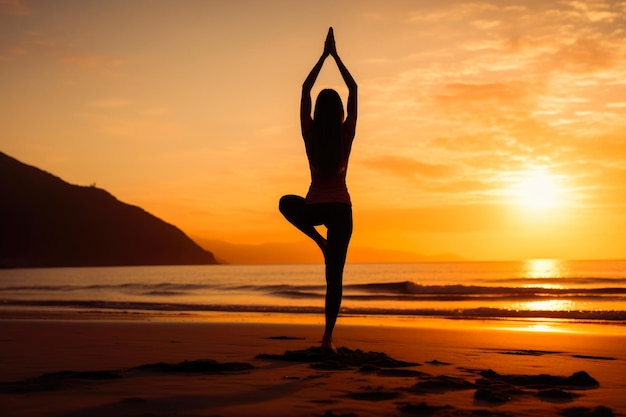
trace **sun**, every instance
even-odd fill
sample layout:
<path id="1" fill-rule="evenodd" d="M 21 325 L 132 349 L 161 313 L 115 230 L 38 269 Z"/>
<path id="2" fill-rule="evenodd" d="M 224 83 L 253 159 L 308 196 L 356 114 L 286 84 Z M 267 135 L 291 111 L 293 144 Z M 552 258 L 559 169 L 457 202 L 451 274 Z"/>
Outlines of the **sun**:
<path id="1" fill-rule="evenodd" d="M 535 168 L 524 173 L 518 185 L 516 192 L 521 205 L 534 209 L 541 209 L 550 208 L 559 204 L 558 197 L 559 192 L 557 183 L 555 178 L 546 168 Z"/>

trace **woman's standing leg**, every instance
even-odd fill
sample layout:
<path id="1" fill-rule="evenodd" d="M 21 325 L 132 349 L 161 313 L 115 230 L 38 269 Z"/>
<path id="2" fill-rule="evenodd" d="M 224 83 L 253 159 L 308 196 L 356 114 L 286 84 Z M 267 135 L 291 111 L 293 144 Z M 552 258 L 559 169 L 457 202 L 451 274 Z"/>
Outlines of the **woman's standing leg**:
<path id="1" fill-rule="evenodd" d="M 350 205 L 341 203 L 332 203 L 332 210 L 325 223 L 328 229 L 327 237 L 328 243 L 326 254 L 326 276 L 327 288 L 325 302 L 325 315 L 326 323 L 324 335 L 322 341 L 322 347 L 327 350 L 336 351 L 332 336 L 335 325 L 340 309 L 342 298 L 342 287 L 343 273 L 348 247 L 352 232 L 353 227 L 352 210 Z"/>

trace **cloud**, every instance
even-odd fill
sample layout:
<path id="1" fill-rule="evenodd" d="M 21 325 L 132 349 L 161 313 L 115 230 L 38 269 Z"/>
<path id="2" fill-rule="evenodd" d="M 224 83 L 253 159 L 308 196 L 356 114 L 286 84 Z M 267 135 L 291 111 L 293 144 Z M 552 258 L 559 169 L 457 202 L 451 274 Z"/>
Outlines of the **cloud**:
<path id="1" fill-rule="evenodd" d="M 109 109 L 120 108 L 128 107 L 131 103 L 131 101 L 127 99 L 123 98 L 107 98 L 105 99 L 96 100 L 90 103 L 92 107 Z"/>
<path id="2" fill-rule="evenodd" d="M 464 20 L 471 16 L 478 16 L 483 12 L 496 10 L 498 7 L 484 2 L 468 2 L 466 3 L 453 1 L 454 4 L 445 4 L 451 2 L 441 2 L 437 3 L 433 2 L 429 4 L 422 2 L 422 9 L 418 10 L 412 10 L 408 13 L 408 17 L 406 20 L 410 23 L 416 23 L 421 24 L 425 22 L 444 22 Z"/>
<path id="3" fill-rule="evenodd" d="M 7 15 L 14 16 L 20 16 L 31 15 L 32 11 L 23 1 L 19 0 L 0 0 L 0 13 Z"/>
<path id="4" fill-rule="evenodd" d="M 19 47 L 15 46 L 17 47 L 12 47 L 8 49 L 3 53 L 0 53 L 0 62 L 5 62 L 28 54 L 29 52 L 28 50 L 22 47 Z"/>
<path id="5" fill-rule="evenodd" d="M 77 114 L 91 126 L 93 136 L 103 137 L 109 140 L 117 138 L 129 139 L 128 143 L 170 143 L 172 139 L 180 136 L 184 128 L 180 123 L 157 116 L 146 116 L 141 110 L 137 110 L 130 101 L 123 99 L 108 99 L 90 103 L 90 112 L 84 112 Z"/>
<path id="6" fill-rule="evenodd" d="M 11 39 L 12 45 L 6 47 L 0 50 L 0 62 L 5 62 L 23 59 L 27 57 L 51 59 L 57 63 L 105 75 L 115 75 L 120 68 L 127 64 L 127 60 L 102 54 L 97 54 L 85 53 L 77 49 L 71 41 L 61 39 L 52 37 L 44 32 L 36 31 L 26 31 L 14 34 L 15 39 Z"/>
<path id="7" fill-rule="evenodd" d="M 389 208 L 369 209 L 363 208 L 359 210 L 360 216 L 366 218 L 372 230 L 380 229 L 386 232 L 395 231 L 417 233 L 452 233 L 495 232 L 512 226 L 508 223 L 507 208 L 500 205 L 482 204 L 454 204 L 442 206 L 427 206 L 408 208 Z"/>
<path id="8" fill-rule="evenodd" d="M 154 142 L 166 141 L 173 137 L 180 134 L 182 126 L 175 122 L 155 120 L 149 120 L 135 119 L 127 118 L 129 119 L 116 120 L 112 121 L 106 125 L 101 127 L 102 131 L 110 135 L 114 136 L 130 138 L 133 140 L 143 142 Z"/>
<path id="9" fill-rule="evenodd" d="M 512 103 L 518 103 L 528 97 L 529 87 L 525 82 L 511 82 L 464 83 L 461 82 L 446 84 L 440 88 L 440 93 L 436 96 L 435 100 L 442 104 L 450 104 L 458 102 L 469 103 L 479 103 L 482 107 L 485 101 L 496 101 L 501 104 Z"/>
<path id="10" fill-rule="evenodd" d="M 60 63 L 88 70 L 97 70 L 106 73 L 113 73 L 115 69 L 127 64 L 125 60 L 101 55 L 96 55 L 76 54 L 74 55 L 67 55 L 57 59 Z"/>
<path id="11" fill-rule="evenodd" d="M 604 200 L 610 204 L 623 204 L 623 197 L 612 196 L 624 180 L 623 161 L 626 157 L 623 136 L 626 127 L 622 120 L 625 103 L 619 100 L 623 72 L 626 67 L 624 40 L 625 32 L 609 19 L 587 23 L 590 19 L 568 8 L 570 14 L 535 13 L 524 18 L 527 25 L 523 30 L 494 26 L 486 33 L 443 48 L 456 57 L 448 61 L 444 53 L 432 61 L 427 54 L 413 57 L 415 68 L 402 67 L 396 77 L 372 82 L 376 115 L 394 121 L 393 125 L 402 127 L 393 134 L 407 141 L 417 137 L 425 142 L 423 160 L 442 161 L 442 154 L 453 169 L 446 178 L 404 156 L 399 159 L 376 157 L 365 162 L 369 168 L 415 182 L 419 180 L 419 197 L 409 201 L 457 202 L 502 201 L 513 174 L 521 172 L 533 165 L 545 166 L 565 179 L 574 199 L 587 202 Z M 393 114 L 412 114 L 411 124 L 401 124 L 401 117 Z M 574 166 L 571 161 L 586 161 L 585 165 Z"/>
<path id="12" fill-rule="evenodd" d="M 576 73 L 591 73 L 611 68 L 615 64 L 616 54 L 607 43 L 591 38 L 579 38 L 573 42 L 563 46 L 553 54 L 547 57 L 545 65 L 546 69 L 554 71 L 566 71 Z"/>
<path id="13" fill-rule="evenodd" d="M 580 156 L 584 155 L 586 160 L 600 162 L 604 165 L 609 165 L 624 166 L 623 161 L 626 160 L 626 142 L 624 139 L 624 133 L 626 130 L 626 126 L 622 126 L 614 131 L 603 135 L 599 135 L 588 138 L 582 136 L 569 138 L 568 142 L 571 152 Z M 571 158 L 577 160 L 581 158 Z"/>
<path id="14" fill-rule="evenodd" d="M 592 22 L 598 22 L 605 21 L 612 22 L 619 16 L 619 12 L 610 10 L 612 5 L 603 1 L 587 1 L 574 0 L 562 2 L 569 6 L 577 12 L 580 16 L 585 18 Z"/>
<path id="15" fill-rule="evenodd" d="M 501 25 L 501 22 L 497 20 L 490 20 L 478 19 L 480 20 L 475 20 L 471 22 L 472 25 L 477 28 L 481 30 L 489 30 Z"/>
<path id="16" fill-rule="evenodd" d="M 374 157 L 364 160 L 363 163 L 366 167 L 395 176 L 411 180 L 415 179 L 418 176 L 432 178 L 448 177 L 454 172 L 454 168 L 449 166 L 444 165 L 421 162 L 411 158 L 403 156 L 391 155 L 381 155 L 383 156 Z"/>

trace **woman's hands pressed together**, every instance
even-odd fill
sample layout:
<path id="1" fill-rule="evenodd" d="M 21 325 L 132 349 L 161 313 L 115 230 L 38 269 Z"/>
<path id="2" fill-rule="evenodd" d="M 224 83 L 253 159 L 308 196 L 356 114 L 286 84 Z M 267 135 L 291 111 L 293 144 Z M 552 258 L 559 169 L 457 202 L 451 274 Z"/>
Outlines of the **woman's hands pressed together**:
<path id="1" fill-rule="evenodd" d="M 324 56 L 328 56 L 329 55 L 333 56 L 333 58 L 337 56 L 336 46 L 334 36 L 333 28 L 331 27 L 330 27 L 325 41 L 324 50 Z"/>

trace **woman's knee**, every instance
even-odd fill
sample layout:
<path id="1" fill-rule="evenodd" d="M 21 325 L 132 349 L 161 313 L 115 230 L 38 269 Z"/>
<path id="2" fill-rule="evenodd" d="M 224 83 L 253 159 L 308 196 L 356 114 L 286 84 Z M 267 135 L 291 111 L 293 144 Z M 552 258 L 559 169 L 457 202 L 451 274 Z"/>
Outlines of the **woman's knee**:
<path id="1" fill-rule="evenodd" d="M 304 198 L 296 195 L 285 195 L 280 198 L 279 203 L 279 210 L 283 215 L 287 216 L 288 213 L 292 213 L 304 202 Z"/>

